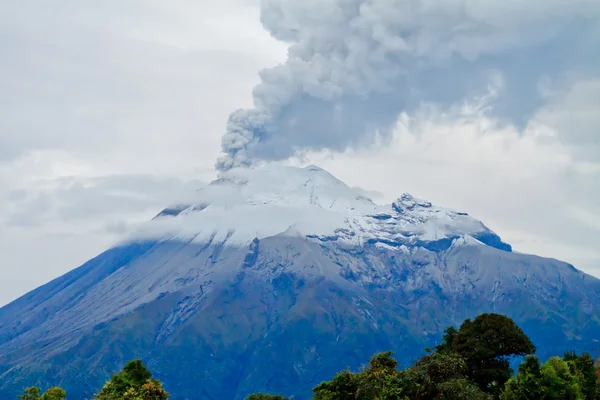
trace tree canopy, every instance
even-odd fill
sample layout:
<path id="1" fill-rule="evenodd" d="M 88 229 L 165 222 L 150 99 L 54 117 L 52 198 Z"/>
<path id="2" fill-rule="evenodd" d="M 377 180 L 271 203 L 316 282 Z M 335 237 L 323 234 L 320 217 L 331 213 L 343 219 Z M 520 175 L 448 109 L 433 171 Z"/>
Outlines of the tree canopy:
<path id="1" fill-rule="evenodd" d="M 472 320 L 468 319 L 458 328 L 450 327 L 445 330 L 440 343 L 407 368 L 398 371 L 398 363 L 391 352 L 380 353 L 373 356 L 367 365 L 360 372 L 341 371 L 330 381 L 322 382 L 313 389 L 313 400 L 411 400 L 415 399 L 450 400 L 597 400 L 600 389 L 600 368 L 588 354 L 566 353 L 564 358 L 552 357 L 542 365 L 534 354 L 536 349 L 527 335 L 508 317 L 497 314 L 483 314 Z M 525 356 L 515 376 L 509 364 L 512 359 Z"/>
<path id="2" fill-rule="evenodd" d="M 467 368 L 467 376 L 482 390 L 486 392 L 499 392 L 511 376 L 512 372 L 509 362 L 511 358 L 535 353 L 536 349 L 527 335 L 508 317 L 498 314 L 483 314 L 472 320 L 468 319 L 464 321 L 460 328 L 451 338 L 450 349 L 464 358 Z"/>
<path id="3" fill-rule="evenodd" d="M 152 378 L 152 374 L 140 360 L 134 360 L 127 363 L 121 372 L 114 375 L 94 397 L 95 400 L 167 400 L 170 394 L 164 390 L 161 382 Z"/>
<path id="4" fill-rule="evenodd" d="M 66 397 L 66 392 L 62 388 L 56 387 L 51 388 L 42 394 L 41 393 L 41 389 L 37 387 L 31 387 L 26 389 L 23 395 L 18 395 L 19 399 L 24 400 L 64 400 Z"/>

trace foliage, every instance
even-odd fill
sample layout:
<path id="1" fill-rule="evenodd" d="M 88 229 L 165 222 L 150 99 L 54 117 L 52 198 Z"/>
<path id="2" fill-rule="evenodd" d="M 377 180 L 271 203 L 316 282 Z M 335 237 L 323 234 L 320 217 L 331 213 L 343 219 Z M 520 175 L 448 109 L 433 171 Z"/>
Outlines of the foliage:
<path id="1" fill-rule="evenodd" d="M 524 332 L 508 317 L 498 314 L 482 314 L 472 321 L 468 319 L 464 321 L 459 330 L 453 335 L 450 347 L 465 360 L 467 367 L 467 377 L 485 392 L 498 394 L 509 379 L 512 373 L 509 362 L 510 358 L 535 353 L 536 348 Z"/>
<path id="2" fill-rule="evenodd" d="M 579 377 L 582 393 L 587 400 L 595 400 L 600 398 L 597 393 L 600 382 L 598 377 L 594 360 L 589 353 L 584 353 L 580 356 L 573 352 L 566 352 L 563 359 L 569 363 L 574 374 Z"/>
<path id="3" fill-rule="evenodd" d="M 563 359 L 556 357 L 551 357 L 541 368 L 538 359 L 530 355 L 519 368 L 519 373 L 508 381 L 504 391 L 501 396 L 501 400 L 541 400 L 560 399 L 571 400 L 596 399 L 596 387 L 590 389 L 589 396 L 585 388 L 589 383 L 582 372 L 577 369 L 577 359 L 581 357 L 585 360 L 587 356 L 578 356 L 571 352 L 570 357 Z M 596 382 L 595 375 L 592 381 Z"/>
<path id="4" fill-rule="evenodd" d="M 390 352 L 376 354 L 362 371 L 355 373 L 348 371 L 339 372 L 331 381 L 323 382 L 314 388 L 313 400 L 407 400 L 420 399 L 443 400 L 594 400 L 600 399 L 600 368 L 588 354 L 566 353 L 563 359 L 554 356 L 541 366 L 538 358 L 532 355 L 536 349 L 532 342 L 510 318 L 497 314 L 483 314 L 472 320 L 466 320 L 458 329 L 451 327 L 445 330 L 441 342 L 407 369 L 398 371 L 398 364 Z M 526 356 L 515 376 L 511 377 L 510 359 L 521 356 Z"/>
<path id="5" fill-rule="evenodd" d="M 41 393 L 41 389 L 37 387 L 31 387 L 26 389 L 23 395 L 19 395 L 18 398 L 22 400 L 64 400 L 66 397 L 66 392 L 62 389 L 58 387 L 51 388 L 47 390 L 44 394 L 39 394 Z"/>
<path id="6" fill-rule="evenodd" d="M 169 398 L 169 393 L 165 391 L 160 381 L 151 378 L 152 374 L 140 360 L 134 360 L 127 363 L 121 372 L 114 375 L 105 385 L 98 394 L 95 395 L 94 399 L 99 400 L 165 400 Z"/>
<path id="7" fill-rule="evenodd" d="M 510 379 L 505 385 L 505 389 L 501 396 L 501 400 L 538 400 L 543 398 L 544 394 L 544 390 L 542 384 L 542 377 L 540 369 L 540 363 L 537 357 L 531 355 L 526 357 L 525 361 L 519 366 L 518 374 Z"/>
<path id="8" fill-rule="evenodd" d="M 457 354 L 446 351 L 441 352 L 436 352 L 424 356 L 411 367 L 402 372 L 404 383 L 403 394 L 411 398 L 431 398 L 451 400 L 459 400 L 464 398 L 473 399 L 486 399 L 487 397 L 481 390 L 466 378 L 467 368 L 465 361 Z"/>
<path id="9" fill-rule="evenodd" d="M 355 400 L 360 384 L 360 374 L 354 374 L 348 371 L 339 372 L 331 381 L 321 383 L 313 389 L 315 400 Z"/>
<path id="10" fill-rule="evenodd" d="M 41 389 L 37 387 L 31 387 L 26 389 L 23 395 L 19 395 L 18 398 L 22 400 L 40 400 L 41 398 L 41 394 L 40 396 Z"/>
<path id="11" fill-rule="evenodd" d="M 354 373 L 348 370 L 337 373 L 331 381 L 322 382 L 313 389 L 313 400 L 411 400 L 415 399 L 448 400 L 600 400 L 600 366 L 587 352 L 579 355 L 573 352 L 565 353 L 563 358 L 553 356 L 542 365 L 534 353 L 536 349 L 524 332 L 510 318 L 497 314 L 483 314 L 472 320 L 466 320 L 458 330 L 452 326 L 445 330 L 441 342 L 406 369 L 400 371 L 391 351 L 375 354 L 361 371 Z M 121 372 L 115 374 L 95 396 L 94 400 L 168 400 L 169 394 L 139 359 L 127 363 Z M 42 395 L 40 388 L 30 387 L 18 398 L 22 400 L 63 400 L 67 397 L 64 390 L 57 387 L 49 389 Z M 259 393 L 248 396 L 246 400 L 290 400 L 282 396 Z M 526 356 L 513 377 L 509 361 L 516 356 Z"/>
<path id="12" fill-rule="evenodd" d="M 456 335 L 458 331 L 454 326 L 450 326 L 444 330 L 444 334 L 443 335 L 440 343 L 435 348 L 437 352 L 452 352 L 452 344 Z"/>
<path id="13" fill-rule="evenodd" d="M 474 384 L 464 377 L 459 379 L 453 379 L 440 383 L 438 387 L 439 394 L 437 398 L 441 400 L 487 400 L 491 399 L 490 395 L 483 392 Z"/>
<path id="14" fill-rule="evenodd" d="M 279 395 L 272 395 L 260 393 L 256 394 L 253 394 L 249 396 L 246 400 L 289 400 L 289 399 Z"/>
<path id="15" fill-rule="evenodd" d="M 577 376 L 573 375 L 570 364 L 558 357 L 552 357 L 543 365 L 540 371 L 542 376 L 542 382 L 545 398 L 552 399 L 565 399 L 582 400 L 584 399 Z"/>
<path id="16" fill-rule="evenodd" d="M 41 400 L 64 400 L 66 397 L 66 391 L 61 388 L 58 387 L 54 387 L 47 390 L 42 396 Z"/>
<path id="17" fill-rule="evenodd" d="M 397 371 L 397 362 L 392 357 L 392 352 L 376 354 L 370 361 L 368 367 L 359 373 L 354 374 L 348 371 L 337 374 L 332 381 L 322 383 L 315 388 L 313 400 L 398 400 L 420 398 L 453 400 L 472 399 L 488 399 L 479 389 L 465 378 L 466 366 L 464 360 L 454 353 L 435 353 L 424 356 L 411 367 L 403 371 Z"/>

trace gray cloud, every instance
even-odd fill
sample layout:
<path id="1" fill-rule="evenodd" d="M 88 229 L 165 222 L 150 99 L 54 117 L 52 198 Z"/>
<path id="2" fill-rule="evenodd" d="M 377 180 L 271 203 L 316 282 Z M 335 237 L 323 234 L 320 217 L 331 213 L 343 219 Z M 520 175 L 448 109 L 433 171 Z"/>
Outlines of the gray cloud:
<path id="1" fill-rule="evenodd" d="M 600 250 L 597 245 L 600 229 L 600 163 L 594 164 L 573 156 L 570 143 L 563 141 L 561 136 L 545 136 L 546 128 L 533 124 L 523 129 L 498 123 L 476 107 L 456 107 L 444 113 L 429 109 L 422 112 L 402 115 L 395 128 L 391 143 L 384 147 L 353 149 L 342 152 L 314 152 L 301 159 L 303 164 L 315 163 L 322 166 L 349 184 L 382 190 L 386 201 L 391 201 L 406 191 L 435 203 L 464 211 L 480 219 L 499 234 L 518 251 L 565 260 L 596 276 L 600 275 Z"/>
<path id="2" fill-rule="evenodd" d="M 534 119 L 535 121 L 546 125 L 554 129 L 559 136 L 561 141 L 571 147 L 576 158 L 589 161 L 600 161 L 600 107 L 600 77 L 594 78 L 579 78 L 565 89 L 554 92 L 548 94 L 548 104 L 538 111 Z"/>
<path id="3" fill-rule="evenodd" d="M 559 85 L 568 78 L 567 73 L 598 74 L 596 66 L 600 64 L 599 31 L 600 3 L 588 0 L 528 1 L 442 1 L 434 2 L 399 0 L 342 0 L 330 1 L 264 0 L 262 4 L 262 22 L 274 37 L 289 44 L 288 58 L 284 64 L 262 71 L 260 84 L 253 90 L 255 109 L 235 111 L 230 118 L 227 131 L 222 140 L 223 156 L 216 165 L 219 169 L 225 169 L 238 164 L 247 165 L 259 160 L 285 159 L 300 151 L 327 149 L 338 150 L 372 143 L 375 137 L 388 137 L 399 112 L 416 108 L 424 101 L 448 106 L 475 95 L 485 95 L 491 85 L 496 94 L 491 112 L 507 122 L 524 126 L 546 101 L 539 89 L 541 80 Z"/>
<path id="4" fill-rule="evenodd" d="M 5 214 L 9 225 L 20 227 L 38 227 L 49 224 L 65 224 L 86 222 L 91 225 L 90 229 L 106 228 L 111 234 L 122 231 L 131 217 L 139 216 L 143 220 L 149 219 L 167 205 L 193 196 L 194 191 L 205 184 L 197 180 L 184 181 L 171 177 L 159 177 L 147 175 L 115 175 L 110 176 L 86 178 L 82 177 L 65 177 L 35 182 L 26 188 L 12 190 L 6 196 Z M 81 229 L 78 225 L 74 230 Z"/>

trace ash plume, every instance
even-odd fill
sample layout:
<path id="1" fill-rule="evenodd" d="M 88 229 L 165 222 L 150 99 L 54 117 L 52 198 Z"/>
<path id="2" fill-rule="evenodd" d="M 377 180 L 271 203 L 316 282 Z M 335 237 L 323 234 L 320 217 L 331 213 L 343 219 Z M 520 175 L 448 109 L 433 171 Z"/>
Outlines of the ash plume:
<path id="1" fill-rule="evenodd" d="M 484 94 L 491 83 L 497 91 L 491 113 L 507 122 L 524 125 L 545 101 L 539 82 L 550 82 L 558 88 L 572 74 L 598 74 L 594 67 L 600 64 L 600 56 L 598 51 L 600 2 L 593 0 L 569 0 L 541 1 L 493 0 L 481 1 L 457 0 L 262 0 L 260 20 L 273 37 L 289 44 L 287 60 L 282 64 L 260 72 L 261 83 L 253 90 L 255 108 L 248 110 L 238 110 L 231 114 L 222 143 L 223 156 L 217 161 L 217 169 L 224 170 L 237 166 L 248 166 L 259 160 L 281 160 L 303 151 L 327 149 L 336 151 L 372 143 L 376 137 L 387 139 L 399 113 L 429 102 L 443 106 L 454 104 L 469 96 Z"/>

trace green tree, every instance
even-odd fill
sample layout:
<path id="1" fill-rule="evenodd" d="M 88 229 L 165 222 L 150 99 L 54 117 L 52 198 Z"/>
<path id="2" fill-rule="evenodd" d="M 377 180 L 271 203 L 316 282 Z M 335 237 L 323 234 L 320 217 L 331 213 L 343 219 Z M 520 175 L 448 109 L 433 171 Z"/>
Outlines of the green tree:
<path id="1" fill-rule="evenodd" d="M 589 353 L 585 352 L 578 356 L 575 352 L 565 352 L 563 359 L 571 365 L 573 374 L 579 377 L 581 389 L 583 394 L 587 400 L 597 400 L 597 392 L 599 381 L 596 372 L 596 368 L 594 360 Z"/>
<path id="2" fill-rule="evenodd" d="M 149 380 L 145 383 L 138 390 L 140 400 L 165 400 L 169 398 L 169 395 L 162 386 L 162 384 L 160 381 L 153 379 L 155 380 Z"/>
<path id="3" fill-rule="evenodd" d="M 94 396 L 95 400 L 168 400 L 169 394 L 162 386 L 161 382 L 151 378 L 152 374 L 140 360 L 134 360 L 127 363 L 121 372 L 113 376 L 104 386 L 99 393 Z"/>
<path id="4" fill-rule="evenodd" d="M 66 391 L 59 387 L 54 387 L 49 389 L 42 395 L 41 400 L 64 400 L 66 397 Z"/>
<path id="5" fill-rule="evenodd" d="M 519 370 L 517 375 L 511 378 L 506 382 L 504 391 L 500 398 L 503 400 L 538 400 L 543 398 L 544 394 L 542 383 L 542 375 L 540 369 L 540 363 L 537 357 L 529 355 L 519 367 Z"/>
<path id="6" fill-rule="evenodd" d="M 577 377 L 572 374 L 570 364 L 559 357 L 552 357 L 542 366 L 541 370 L 542 384 L 544 395 L 541 399 L 549 399 L 582 400 L 584 399 Z"/>
<path id="7" fill-rule="evenodd" d="M 464 321 L 460 328 L 452 337 L 451 349 L 458 354 L 465 360 L 467 368 L 467 377 L 484 391 L 498 396 L 504 385 L 510 379 L 512 372 L 509 363 L 510 358 L 535 353 L 535 346 L 523 331 L 508 317 L 497 314 L 483 314 L 472 320 L 468 319 Z"/>
<path id="8" fill-rule="evenodd" d="M 367 371 L 371 373 L 381 371 L 388 372 L 392 372 L 396 371 L 398 365 L 397 361 L 392 357 L 394 352 L 387 351 L 375 355 L 370 359 L 369 364 Z"/>
<path id="9" fill-rule="evenodd" d="M 424 356 L 419 360 L 410 368 L 401 373 L 403 384 L 403 394 L 411 399 L 418 398 L 454 400 L 471 399 L 475 400 L 488 398 L 476 385 L 466 379 L 467 367 L 465 362 L 460 355 L 444 350 L 441 352 L 436 352 Z"/>
<path id="10" fill-rule="evenodd" d="M 481 391 L 481 389 L 465 378 L 461 378 L 459 379 L 452 379 L 439 384 L 438 389 L 439 393 L 436 399 L 443 400 L 488 400 L 492 398 L 487 394 Z"/>
<path id="11" fill-rule="evenodd" d="M 444 334 L 443 335 L 440 344 L 434 347 L 437 352 L 452 352 L 452 344 L 456 335 L 458 331 L 454 326 L 450 326 L 444 330 Z"/>
<path id="12" fill-rule="evenodd" d="M 344 371 L 339 373 L 330 381 L 323 382 L 313 389 L 315 400 L 355 400 L 359 388 L 360 380 L 358 374 L 354 374 L 349 371 Z"/>
<path id="13" fill-rule="evenodd" d="M 397 368 L 397 362 L 392 356 L 392 352 L 377 353 L 370 359 L 368 367 L 361 372 L 356 374 L 346 371 L 337 374 L 331 381 L 323 382 L 313 389 L 314 394 L 313 399 L 316 400 L 399 400 L 404 398 L 401 397 L 402 387 L 402 383 Z"/>
<path id="14" fill-rule="evenodd" d="M 22 400 L 41 400 L 41 389 L 37 387 L 31 387 L 26 389 L 23 395 L 19 395 L 18 398 Z"/>
<path id="15" fill-rule="evenodd" d="M 274 395 L 259 393 L 255 394 L 252 394 L 245 399 L 248 400 L 289 400 L 288 398 L 278 395 Z"/>
<path id="16" fill-rule="evenodd" d="M 41 389 L 37 387 L 31 387 L 26 389 L 23 395 L 19 395 L 18 398 L 22 400 L 64 400 L 66 397 L 66 393 L 64 389 L 57 387 L 49 388 L 42 396 Z"/>

